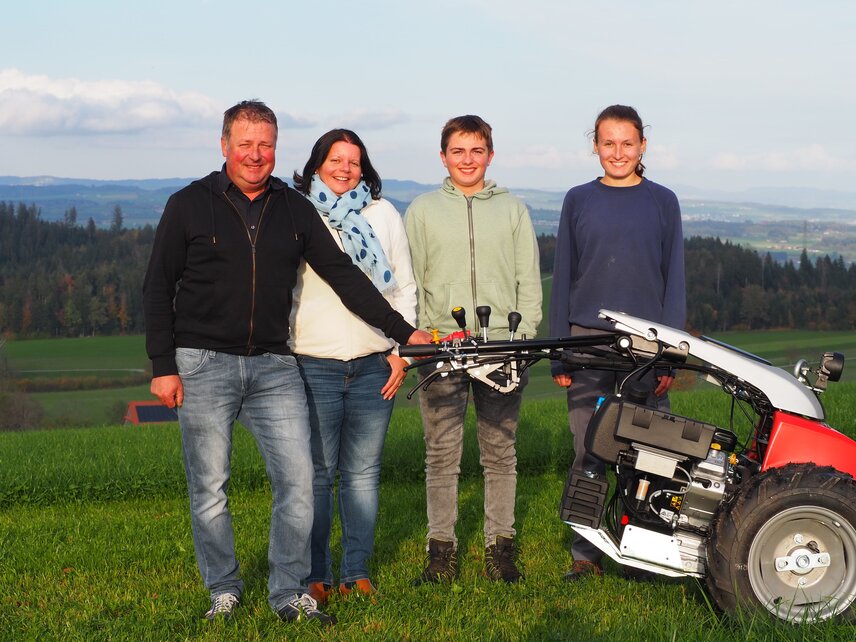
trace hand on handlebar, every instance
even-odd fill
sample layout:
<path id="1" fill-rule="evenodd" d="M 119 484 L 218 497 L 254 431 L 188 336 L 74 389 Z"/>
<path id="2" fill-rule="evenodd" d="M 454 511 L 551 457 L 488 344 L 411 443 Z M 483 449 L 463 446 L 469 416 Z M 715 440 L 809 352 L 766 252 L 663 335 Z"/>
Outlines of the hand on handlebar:
<path id="1" fill-rule="evenodd" d="M 407 345 L 421 345 L 428 344 L 433 342 L 433 336 L 429 333 L 423 330 L 417 329 L 412 333 L 407 342 Z"/>
<path id="2" fill-rule="evenodd" d="M 553 375 L 553 379 L 556 384 L 562 387 L 567 388 L 572 384 L 572 377 L 568 374 L 561 374 Z"/>
<path id="3" fill-rule="evenodd" d="M 655 387 L 654 393 L 657 397 L 664 395 L 670 388 L 674 381 L 674 377 L 667 375 L 663 375 L 658 377 L 657 376 L 658 384 L 656 388 Z"/>

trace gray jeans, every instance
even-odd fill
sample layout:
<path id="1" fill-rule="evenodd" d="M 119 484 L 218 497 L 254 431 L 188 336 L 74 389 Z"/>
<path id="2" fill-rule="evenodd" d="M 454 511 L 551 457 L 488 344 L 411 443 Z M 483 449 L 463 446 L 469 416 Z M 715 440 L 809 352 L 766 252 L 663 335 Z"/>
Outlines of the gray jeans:
<path id="1" fill-rule="evenodd" d="M 599 398 L 605 395 L 615 393 L 618 385 L 627 373 L 587 369 L 571 372 L 572 384 L 567 390 L 568 409 L 570 429 L 574 439 L 575 456 L 572 468 L 605 473 L 605 464 L 586 452 L 585 443 L 587 428 Z M 583 560 L 599 562 L 603 554 L 597 547 L 575 533 L 572 544 L 571 551 L 574 560 Z M 653 372 L 649 372 L 641 379 L 652 389 L 647 403 L 665 411 L 669 411 L 669 402 L 667 394 L 659 398 L 652 395 L 657 383 Z M 595 330 L 578 326 L 571 326 L 571 336 L 582 336 L 602 333 L 602 330 Z"/>
<path id="2" fill-rule="evenodd" d="M 421 390 L 419 398 L 426 448 L 426 493 L 429 538 L 457 543 L 455 528 L 458 512 L 458 482 L 463 445 L 465 415 L 471 389 L 477 418 L 477 433 L 484 478 L 484 536 L 486 545 L 494 544 L 496 536 L 513 537 L 516 488 L 516 435 L 523 388 L 528 380 L 528 373 L 523 373 L 520 387 L 510 395 L 499 394 L 486 385 L 459 374 L 436 379 L 426 390 Z M 422 366 L 420 377 L 431 372 L 432 366 Z"/>

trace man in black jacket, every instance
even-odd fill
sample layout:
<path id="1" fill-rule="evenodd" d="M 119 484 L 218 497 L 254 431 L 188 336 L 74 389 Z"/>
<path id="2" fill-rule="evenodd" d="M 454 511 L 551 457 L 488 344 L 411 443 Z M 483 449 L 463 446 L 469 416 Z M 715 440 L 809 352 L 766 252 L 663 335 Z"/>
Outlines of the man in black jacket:
<path id="1" fill-rule="evenodd" d="M 239 419 L 254 436 L 265 461 L 273 497 L 269 545 L 269 603 L 282 619 L 312 618 L 331 625 L 336 620 L 319 610 L 303 584 L 309 573 L 309 551 L 313 509 L 312 473 L 308 414 L 304 389 L 295 360 L 288 349 L 288 322 L 298 265 L 303 258 L 330 284 L 350 310 L 400 343 L 428 343 L 431 335 L 414 329 L 387 303 L 358 267 L 336 246 L 312 204 L 272 175 L 278 131 L 275 113 L 259 101 L 245 101 L 225 111 L 220 147 L 226 160 L 223 169 L 194 182 L 171 196 L 159 223 L 144 283 L 147 352 L 153 364 L 152 393 L 168 406 L 178 408 L 191 511 L 192 532 L 198 567 L 212 598 L 207 619 L 228 618 L 239 601 L 242 589 L 227 496 L 233 423 Z"/>

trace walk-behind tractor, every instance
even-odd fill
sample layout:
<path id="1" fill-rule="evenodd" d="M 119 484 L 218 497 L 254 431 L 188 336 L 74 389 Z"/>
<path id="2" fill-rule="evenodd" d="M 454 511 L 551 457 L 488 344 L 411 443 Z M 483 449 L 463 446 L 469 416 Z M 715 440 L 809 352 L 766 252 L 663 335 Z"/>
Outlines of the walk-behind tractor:
<path id="1" fill-rule="evenodd" d="M 432 345 L 402 347 L 402 355 L 423 357 L 418 363 L 435 367 L 416 387 L 428 386 L 437 377 L 468 376 L 506 394 L 516 389 L 525 370 L 541 359 L 560 360 L 574 368 L 594 368 L 624 373 L 617 393 L 603 398 L 589 423 L 586 446 L 615 477 L 585 470 L 570 470 L 560 508 L 561 519 L 623 567 L 664 576 L 704 578 L 712 601 L 727 613 L 761 608 L 778 618 L 794 622 L 839 617 L 855 619 L 856 583 L 856 442 L 826 424 L 819 395 L 843 373 L 844 356 L 835 352 L 823 354 L 816 368 L 801 360 L 791 374 L 758 357 L 716 341 L 621 313 L 602 309 L 600 316 L 615 328 L 601 334 L 568 338 L 514 339 L 519 314 L 509 314 L 509 339 L 493 340 L 468 333 L 462 311 L 455 315 L 463 329 L 448 339 Z M 652 368 L 694 372 L 730 395 L 731 417 L 728 428 L 649 407 L 637 379 Z M 734 430 L 738 419 L 753 426 L 743 445 Z M 488 309 L 477 309 L 483 327 L 487 327 Z"/>

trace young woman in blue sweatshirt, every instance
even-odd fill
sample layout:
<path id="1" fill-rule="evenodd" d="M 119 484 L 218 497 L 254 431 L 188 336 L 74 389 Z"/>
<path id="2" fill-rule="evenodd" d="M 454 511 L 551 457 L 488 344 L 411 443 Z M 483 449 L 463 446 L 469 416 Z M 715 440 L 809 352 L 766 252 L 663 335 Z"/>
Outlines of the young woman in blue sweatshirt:
<path id="1" fill-rule="evenodd" d="M 585 335 L 613 329 L 597 314 L 601 308 L 620 311 L 680 329 L 684 328 L 686 311 L 683 242 L 679 202 L 672 191 L 645 178 L 642 159 L 647 144 L 641 119 L 633 107 L 614 105 L 603 110 L 596 120 L 593 136 L 594 153 L 598 155 L 604 174 L 595 180 L 572 188 L 564 199 L 557 239 L 550 307 L 550 336 Z M 585 452 L 585 430 L 599 397 L 614 392 L 618 379 L 617 373 L 594 370 L 571 371 L 558 362 L 553 362 L 553 378 L 557 384 L 567 388 L 570 426 L 575 445 L 574 468 L 603 473 L 604 464 Z M 601 575 L 601 551 L 576 535 L 572 545 L 573 567 L 564 577 L 570 581 L 589 575 Z M 644 383 L 650 386 L 649 403 L 664 409 L 668 408 L 667 392 L 673 381 L 668 372 L 650 373 Z"/>

